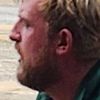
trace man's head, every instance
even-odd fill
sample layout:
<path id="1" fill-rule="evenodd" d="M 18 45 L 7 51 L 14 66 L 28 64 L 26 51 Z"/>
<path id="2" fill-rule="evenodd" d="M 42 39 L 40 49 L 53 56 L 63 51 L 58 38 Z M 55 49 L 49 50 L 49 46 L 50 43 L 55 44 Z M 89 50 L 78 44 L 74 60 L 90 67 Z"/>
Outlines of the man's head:
<path id="1" fill-rule="evenodd" d="M 50 28 L 50 31 L 54 31 L 49 34 L 50 35 L 54 37 L 54 33 L 58 33 L 61 29 L 66 28 L 71 32 L 74 40 L 73 41 L 75 49 L 75 55 L 80 57 L 86 59 L 92 59 L 99 58 L 100 56 L 100 49 L 99 51 L 100 45 L 100 26 L 100 7 L 100 0 L 42 0 L 41 6 L 41 10 L 42 10 L 44 14 L 46 19 L 48 20 Z"/>
<path id="2" fill-rule="evenodd" d="M 19 14 L 19 19 L 12 31 L 10 38 L 15 41 L 16 41 L 16 48 L 18 51 L 21 57 L 19 61 L 20 64 L 18 70 L 18 80 L 23 84 L 28 86 L 28 87 L 36 89 L 40 91 L 43 90 L 58 81 L 61 77 L 61 66 L 66 66 L 66 70 L 67 70 L 67 66 L 71 67 L 70 66 L 69 62 L 71 62 L 73 58 L 74 60 L 79 59 L 95 59 L 100 57 L 100 50 L 96 48 L 100 48 L 100 40 L 99 36 L 100 30 L 100 22 L 97 21 L 100 20 L 100 14 L 99 10 L 100 8 L 100 4 L 99 0 L 46 0 L 23 0 L 20 7 Z"/>
<path id="3" fill-rule="evenodd" d="M 48 36 L 48 24 L 43 17 L 41 11 L 40 13 L 39 8 L 38 10 L 40 0 L 28 0 L 24 1 L 23 1 L 20 7 L 19 15 L 19 19 L 17 23 L 15 25 L 10 36 L 11 39 L 16 42 L 15 46 L 20 56 L 19 63 L 18 72 L 17 76 L 19 81 L 24 85 L 27 85 L 28 87 L 40 90 L 42 90 L 48 86 L 54 80 L 56 80 L 55 77 L 51 77 L 51 75 L 54 76 L 56 76 L 55 69 L 57 69 L 55 65 L 55 59 L 53 47 L 54 41 L 49 41 Z M 52 45 L 50 45 L 51 43 Z M 50 47 L 52 46 L 52 48 Z"/>

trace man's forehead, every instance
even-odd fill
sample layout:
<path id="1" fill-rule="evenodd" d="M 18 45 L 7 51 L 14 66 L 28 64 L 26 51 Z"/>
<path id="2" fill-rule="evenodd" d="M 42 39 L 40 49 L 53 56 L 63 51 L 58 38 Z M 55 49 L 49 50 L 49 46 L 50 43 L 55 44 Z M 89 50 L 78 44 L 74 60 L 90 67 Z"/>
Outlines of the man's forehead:
<path id="1" fill-rule="evenodd" d="M 26 1 L 27 0 L 21 0 L 22 3 Z"/>
<path id="2" fill-rule="evenodd" d="M 31 1 L 29 0 L 23 0 L 19 1 L 22 2 L 22 3 L 27 1 Z M 41 0 L 30 0 L 33 1 L 43 1 Z"/>
<path id="3" fill-rule="evenodd" d="M 35 9 L 37 9 L 35 8 L 39 9 L 40 4 L 42 0 L 21 0 L 20 4 L 19 9 L 25 9 L 23 8 L 28 9 L 32 9 L 30 8 Z"/>
<path id="4" fill-rule="evenodd" d="M 33 18 L 33 16 L 36 17 L 37 13 L 38 15 L 42 14 L 40 13 L 38 7 L 39 9 L 38 2 L 40 0 L 22 0 L 23 4 L 22 2 L 19 9 L 19 17 L 20 15 L 23 19 L 23 16 L 26 20 L 27 19 L 31 17 Z M 34 18 L 34 19 L 35 19 L 35 18 Z"/>
<path id="5" fill-rule="evenodd" d="M 19 2 L 23 3 L 31 1 L 35 1 L 33 0 L 22 0 Z"/>

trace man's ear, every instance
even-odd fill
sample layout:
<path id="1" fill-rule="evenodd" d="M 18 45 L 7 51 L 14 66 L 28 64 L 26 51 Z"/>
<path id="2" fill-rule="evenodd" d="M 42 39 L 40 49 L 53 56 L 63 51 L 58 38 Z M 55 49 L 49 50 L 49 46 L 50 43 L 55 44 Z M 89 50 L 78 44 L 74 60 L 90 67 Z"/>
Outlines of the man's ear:
<path id="1" fill-rule="evenodd" d="M 72 46 L 72 33 L 67 29 L 61 29 L 63 30 L 59 31 L 58 36 L 57 44 L 56 47 L 57 45 L 56 49 L 56 53 L 59 55 L 65 54 L 66 53 L 70 51 Z"/>

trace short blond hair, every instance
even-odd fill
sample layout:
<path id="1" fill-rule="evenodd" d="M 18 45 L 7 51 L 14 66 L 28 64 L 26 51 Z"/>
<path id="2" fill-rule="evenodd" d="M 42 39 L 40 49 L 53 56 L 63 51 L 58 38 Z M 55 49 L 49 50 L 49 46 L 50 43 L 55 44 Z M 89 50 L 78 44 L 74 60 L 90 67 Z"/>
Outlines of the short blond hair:
<path id="1" fill-rule="evenodd" d="M 46 18 L 50 25 L 50 30 L 52 30 L 51 35 L 52 36 L 54 36 L 54 32 L 55 33 L 63 28 L 65 28 L 69 29 L 72 33 L 74 40 L 74 44 L 76 49 L 75 49 L 77 53 L 75 54 L 78 56 L 86 59 L 87 58 L 91 59 L 98 58 L 99 60 L 100 56 L 100 0 L 41 0 L 41 7 L 40 5 L 41 10 L 43 13 L 45 18 Z"/>

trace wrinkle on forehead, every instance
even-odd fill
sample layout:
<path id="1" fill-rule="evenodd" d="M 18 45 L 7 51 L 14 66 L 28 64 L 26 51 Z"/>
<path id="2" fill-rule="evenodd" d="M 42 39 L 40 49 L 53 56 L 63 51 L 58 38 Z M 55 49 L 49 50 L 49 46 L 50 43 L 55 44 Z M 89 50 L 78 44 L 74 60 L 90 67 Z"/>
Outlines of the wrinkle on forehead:
<path id="1" fill-rule="evenodd" d="M 39 4 L 41 0 L 22 0 L 23 4 L 22 2 L 19 9 L 19 12 L 21 12 L 26 9 L 27 9 L 28 12 L 33 12 L 34 10 L 34 13 L 40 11 L 39 8 L 40 5 Z"/>
<path id="2" fill-rule="evenodd" d="M 21 0 L 22 3 L 28 0 Z"/>
<path id="3" fill-rule="evenodd" d="M 40 1 L 42 0 L 24 0 L 22 1 L 26 1 L 22 3 L 19 10 L 19 16 L 21 16 L 21 18 L 30 20 L 34 19 L 36 21 L 40 16 L 41 18 L 42 14 L 39 9 L 39 4 L 38 6 L 39 2 Z"/>

